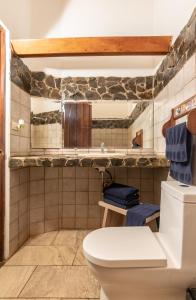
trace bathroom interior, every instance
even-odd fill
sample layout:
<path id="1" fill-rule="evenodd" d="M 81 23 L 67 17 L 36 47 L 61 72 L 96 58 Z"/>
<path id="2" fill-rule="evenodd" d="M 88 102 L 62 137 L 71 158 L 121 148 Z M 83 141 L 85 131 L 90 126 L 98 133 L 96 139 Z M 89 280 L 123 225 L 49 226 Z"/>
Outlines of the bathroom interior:
<path id="1" fill-rule="evenodd" d="M 194 212 L 196 200 L 196 9 L 194 0 L 138 0 L 106 1 L 74 0 L 26 0 L 0 1 L 0 200 L 0 299 L 133 300 L 171 300 L 196 299 L 196 220 Z"/>

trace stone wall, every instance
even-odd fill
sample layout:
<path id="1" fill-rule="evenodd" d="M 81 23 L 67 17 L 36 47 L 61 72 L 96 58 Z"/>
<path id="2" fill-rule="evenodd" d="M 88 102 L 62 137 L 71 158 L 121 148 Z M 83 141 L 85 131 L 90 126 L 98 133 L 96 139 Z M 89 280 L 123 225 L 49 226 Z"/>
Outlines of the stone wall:
<path id="1" fill-rule="evenodd" d="M 44 112 L 36 114 L 33 114 L 31 111 L 31 124 L 36 125 L 54 124 L 57 123 L 61 124 L 62 122 L 62 114 L 59 110 L 55 110 L 57 111 Z"/>
<path id="2" fill-rule="evenodd" d="M 78 77 L 56 78 L 51 75 L 47 75 L 43 72 L 31 72 L 21 59 L 15 56 L 12 58 L 11 71 L 11 80 L 16 84 L 29 93 L 34 96 L 58 99 L 68 99 L 81 100 L 85 99 L 90 100 L 132 100 L 151 99 L 155 97 L 169 82 L 180 70 L 188 59 L 195 53 L 196 47 L 196 9 L 194 9 L 192 16 L 172 46 L 170 52 L 164 59 L 154 76 L 137 77 L 133 78 L 125 77 Z"/>
<path id="3" fill-rule="evenodd" d="M 183 28 L 178 37 L 172 46 L 170 52 L 163 60 L 154 77 L 154 92 L 153 96 L 156 97 L 159 93 L 170 81 L 182 68 L 184 65 L 195 52 L 196 50 L 196 8 L 195 8 L 191 17 L 186 26 Z"/>

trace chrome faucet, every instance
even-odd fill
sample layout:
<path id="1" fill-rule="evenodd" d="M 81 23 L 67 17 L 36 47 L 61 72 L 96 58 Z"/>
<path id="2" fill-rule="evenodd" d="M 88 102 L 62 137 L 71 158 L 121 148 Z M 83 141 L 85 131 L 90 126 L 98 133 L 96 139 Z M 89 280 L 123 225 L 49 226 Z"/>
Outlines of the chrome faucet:
<path id="1" fill-rule="evenodd" d="M 105 152 L 104 149 L 105 145 L 103 141 L 100 145 L 101 149 L 101 152 L 104 153 Z"/>

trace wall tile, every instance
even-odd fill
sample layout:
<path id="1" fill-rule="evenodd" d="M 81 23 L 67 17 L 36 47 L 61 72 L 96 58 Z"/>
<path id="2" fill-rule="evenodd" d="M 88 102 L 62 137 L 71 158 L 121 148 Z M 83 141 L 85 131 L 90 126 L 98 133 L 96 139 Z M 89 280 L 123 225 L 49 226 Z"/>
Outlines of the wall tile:
<path id="1" fill-rule="evenodd" d="M 87 223 L 87 218 L 81 218 L 77 217 L 75 223 L 76 230 L 77 229 L 86 229 L 88 224 Z"/>
<path id="2" fill-rule="evenodd" d="M 63 205 L 63 218 L 73 218 L 75 217 L 76 209 L 75 205 Z"/>
<path id="3" fill-rule="evenodd" d="M 58 219 L 59 211 L 58 205 L 54 206 L 47 206 L 45 209 L 45 220 Z"/>
<path id="4" fill-rule="evenodd" d="M 97 205 L 90 205 L 88 211 L 88 218 L 100 218 L 100 207 Z"/>
<path id="5" fill-rule="evenodd" d="M 46 208 L 48 206 L 53 206 L 58 205 L 59 201 L 59 193 L 57 192 L 52 192 L 50 193 L 46 193 L 45 196 L 45 204 Z"/>
<path id="6" fill-rule="evenodd" d="M 67 192 L 70 191 L 74 191 L 76 190 L 76 186 L 75 179 L 70 178 L 67 178 L 63 179 L 63 191 Z"/>
<path id="7" fill-rule="evenodd" d="M 87 225 L 88 229 L 93 229 L 100 228 L 101 224 L 101 223 L 99 218 L 88 218 L 88 224 Z"/>
<path id="8" fill-rule="evenodd" d="M 45 232 L 56 231 L 54 230 L 59 230 L 59 219 L 57 218 L 58 219 L 46 220 L 45 223 Z"/>
<path id="9" fill-rule="evenodd" d="M 62 221 L 62 229 L 74 229 L 75 227 L 75 223 L 76 219 L 74 218 L 63 218 Z"/>
<path id="10" fill-rule="evenodd" d="M 98 202 L 102 200 L 102 193 L 100 192 L 89 192 L 89 203 L 90 205 L 97 204 L 98 204 Z"/>
<path id="11" fill-rule="evenodd" d="M 88 206 L 86 205 L 76 205 L 76 219 L 79 218 L 87 218 L 88 214 Z"/>
<path id="12" fill-rule="evenodd" d="M 30 223 L 30 235 L 35 235 L 39 234 L 44 233 L 44 222 L 37 222 L 35 223 Z"/>
<path id="13" fill-rule="evenodd" d="M 102 183 L 100 179 L 89 179 L 89 191 L 102 191 Z"/>
<path id="14" fill-rule="evenodd" d="M 101 177 L 101 176 L 98 170 L 94 168 L 89 168 L 89 178 L 96 179 L 100 179 Z"/>
<path id="15" fill-rule="evenodd" d="M 44 206 L 44 194 L 40 194 L 36 195 L 30 196 L 30 209 L 41 208 L 45 207 Z"/>
<path id="16" fill-rule="evenodd" d="M 89 183 L 88 179 L 80 179 L 76 178 L 76 191 L 81 192 L 85 192 L 85 191 L 87 192 L 89 188 Z"/>
<path id="17" fill-rule="evenodd" d="M 89 168 L 87 167 L 76 167 L 76 178 L 88 178 L 89 174 Z"/>
<path id="18" fill-rule="evenodd" d="M 30 170 L 30 179 L 31 181 L 36 180 L 44 179 L 44 168 L 42 167 L 31 167 Z"/>
<path id="19" fill-rule="evenodd" d="M 44 221 L 44 208 L 38 208 L 36 209 L 32 209 L 30 212 L 30 223 L 36 223 Z"/>
<path id="20" fill-rule="evenodd" d="M 66 178 L 75 178 L 76 174 L 76 170 L 75 167 L 67 167 L 63 168 L 63 177 Z"/>
<path id="21" fill-rule="evenodd" d="M 141 169 L 139 168 L 128 168 L 128 176 L 127 174 L 128 178 L 129 179 L 133 179 L 131 178 L 136 179 L 140 179 Z"/>
<path id="22" fill-rule="evenodd" d="M 18 239 L 19 227 L 18 219 L 16 220 L 10 224 L 10 241 L 16 238 Z"/>
<path id="23" fill-rule="evenodd" d="M 45 170 L 45 178 L 48 179 L 54 179 L 58 178 L 59 173 L 59 169 L 57 168 L 46 167 Z"/>
<path id="24" fill-rule="evenodd" d="M 77 190 L 76 195 L 76 205 L 79 204 L 87 205 L 89 201 L 89 195 L 88 191 L 84 192 L 78 192 Z"/>
<path id="25" fill-rule="evenodd" d="M 71 204 L 75 204 L 76 202 L 76 193 L 74 192 L 63 192 L 63 203 L 64 205 Z"/>
<path id="26" fill-rule="evenodd" d="M 154 184 L 153 179 L 142 179 L 141 182 L 141 189 L 142 193 L 144 190 L 144 192 L 153 191 L 153 188 Z"/>
<path id="27" fill-rule="evenodd" d="M 23 215 L 24 213 L 28 211 L 28 198 L 25 198 L 19 202 L 19 215 Z"/>
<path id="28" fill-rule="evenodd" d="M 38 181 L 31 181 L 30 184 L 30 195 L 35 195 L 44 193 L 44 180 L 40 180 Z"/>
<path id="29" fill-rule="evenodd" d="M 59 187 L 58 184 L 58 179 L 46 179 L 45 182 L 45 193 L 58 192 Z"/>
<path id="30" fill-rule="evenodd" d="M 10 223 L 14 222 L 14 221 L 18 220 L 19 214 L 19 207 L 18 203 L 15 204 L 10 207 Z"/>
<path id="31" fill-rule="evenodd" d="M 10 257 L 12 255 L 18 250 L 19 246 L 19 240 L 17 236 L 16 238 L 12 239 L 9 243 L 9 251 Z"/>

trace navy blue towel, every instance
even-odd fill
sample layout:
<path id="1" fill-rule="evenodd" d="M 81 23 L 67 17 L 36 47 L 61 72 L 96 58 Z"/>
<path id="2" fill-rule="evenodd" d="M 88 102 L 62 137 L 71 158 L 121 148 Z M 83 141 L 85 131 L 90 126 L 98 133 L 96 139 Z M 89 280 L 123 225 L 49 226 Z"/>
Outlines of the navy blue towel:
<path id="1" fill-rule="evenodd" d="M 119 198 L 115 196 L 109 195 L 104 194 L 104 198 L 111 200 L 118 203 L 126 206 L 127 205 L 131 205 L 133 201 L 137 200 L 139 199 L 139 195 L 135 195 L 130 199 L 132 200 L 126 200 Z"/>
<path id="2" fill-rule="evenodd" d="M 192 177 L 191 158 L 192 138 L 191 133 L 187 130 L 186 123 L 182 123 L 180 124 L 175 126 L 167 129 L 166 132 L 166 157 L 171 161 L 170 168 L 170 175 L 175 179 L 183 183 L 187 184 L 191 184 L 192 182 Z"/>
<path id="3" fill-rule="evenodd" d="M 160 211 L 160 207 L 161 206 L 152 204 L 146 203 L 142 203 L 144 204 L 137 205 L 129 209 L 128 208 L 126 219 L 126 226 L 141 226 L 145 224 L 146 217 L 147 218 L 151 216 L 155 213 Z"/>
<path id="4" fill-rule="evenodd" d="M 185 122 L 172 127 L 167 129 L 166 132 L 166 156 L 168 160 L 178 162 L 187 162 L 188 158 L 188 147 L 187 142 L 189 133 L 186 126 Z"/>
<path id="5" fill-rule="evenodd" d="M 109 195 L 117 197 L 121 199 L 128 200 L 132 200 L 132 196 L 133 197 L 138 194 L 139 190 L 134 187 L 121 184 L 117 183 L 112 183 L 110 186 L 105 188 L 104 191 L 104 195 Z"/>
<path id="6" fill-rule="evenodd" d="M 128 204 L 124 205 L 110 199 L 109 200 L 109 196 L 106 198 L 104 198 L 104 202 L 105 202 L 112 205 L 116 206 L 123 209 L 129 209 L 129 208 L 139 204 L 139 200 L 135 199 L 137 200 L 133 200 L 132 199 L 131 204 Z"/>

